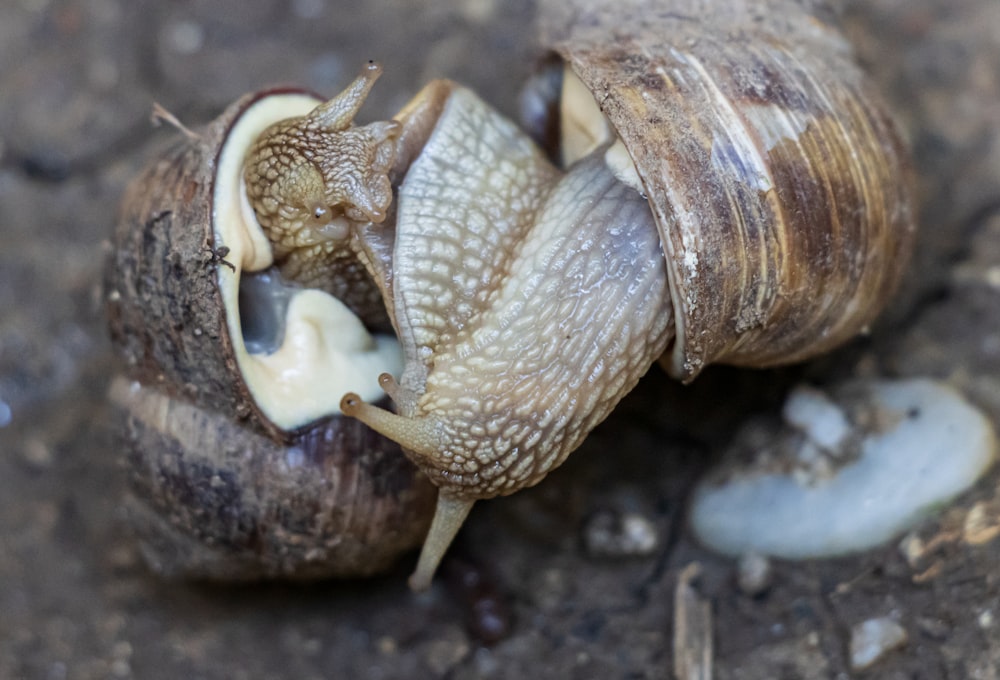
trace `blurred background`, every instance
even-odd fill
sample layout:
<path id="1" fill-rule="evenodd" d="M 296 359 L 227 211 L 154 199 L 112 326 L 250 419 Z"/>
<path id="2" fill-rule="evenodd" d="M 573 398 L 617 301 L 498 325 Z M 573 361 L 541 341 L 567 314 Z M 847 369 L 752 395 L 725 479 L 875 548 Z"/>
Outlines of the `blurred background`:
<path id="1" fill-rule="evenodd" d="M 115 364 L 105 335 L 98 282 L 120 194 L 152 149 L 176 132 L 150 126 L 150 107 L 157 101 L 191 127 L 209 120 L 238 95 L 274 83 L 297 83 L 329 95 L 341 89 L 368 58 L 380 60 L 386 69 L 363 112 L 363 121 L 388 117 L 429 79 L 447 75 L 469 85 L 504 113 L 517 115 L 517 92 L 537 59 L 530 0 L 341 2 L 333 0 L 5 0 L 0 7 L 0 678 L 657 678 L 670 676 L 674 586 L 679 570 L 694 560 L 704 567 L 698 589 L 714 606 L 716 678 L 851 678 L 846 652 L 848 628 L 871 616 L 894 616 L 910 634 L 905 650 L 879 664 L 877 678 L 996 678 L 1000 664 L 1000 546 L 945 542 L 934 578 L 921 579 L 894 546 L 862 556 L 819 563 L 773 565 L 773 584 L 764 595 L 750 596 L 735 586 L 733 564 L 699 549 L 684 532 L 684 498 L 735 427 L 752 412 L 775 408 L 788 385 L 803 379 L 820 382 L 854 374 L 945 378 L 1000 422 L 1000 3 L 990 0 L 848 0 L 844 22 L 861 60 L 879 84 L 914 148 L 921 214 L 921 238 L 913 274 L 888 317 L 871 337 L 809 366 L 762 373 L 715 368 L 688 389 L 652 374 L 564 468 L 536 490 L 478 506 L 459 545 L 461 557 L 430 592 L 416 597 L 404 587 L 412 557 L 388 576 L 363 582 L 227 587 L 163 583 L 148 573 L 121 522 L 119 504 L 124 478 L 108 429 L 105 390 Z M 595 532 L 626 514 L 642 517 L 656 536 L 654 549 L 643 555 L 609 557 L 594 547 Z M 504 605 L 504 639 L 487 645 L 472 602 L 458 585 L 467 568 L 476 569 Z M 994 502 L 995 474 L 959 503 Z M 924 529 L 928 536 L 947 534 L 948 513 Z"/>

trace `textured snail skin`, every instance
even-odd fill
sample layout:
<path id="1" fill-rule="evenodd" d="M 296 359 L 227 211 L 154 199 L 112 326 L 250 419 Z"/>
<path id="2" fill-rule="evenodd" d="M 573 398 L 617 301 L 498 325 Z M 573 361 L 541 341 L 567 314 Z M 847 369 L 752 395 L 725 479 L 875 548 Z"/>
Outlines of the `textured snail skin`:
<path id="1" fill-rule="evenodd" d="M 792 0 L 734 4 L 734 15 L 718 19 L 702 2 L 583 2 L 547 4 L 541 8 L 543 40 L 570 66 L 597 101 L 634 161 L 643 194 L 618 182 L 599 150 L 559 175 L 508 122 L 460 88 L 451 89 L 425 144 L 400 184 L 394 228 L 360 235 L 367 265 L 384 281 L 383 294 L 407 358 L 399 384 L 383 381 L 399 412 L 394 415 L 346 394 L 340 408 L 398 443 L 440 489 L 437 512 L 411 585 L 423 587 L 476 499 L 504 495 L 534 484 L 559 464 L 612 409 L 658 356 L 671 375 L 689 381 L 710 362 L 763 366 L 794 362 L 826 351 L 865 330 L 897 287 L 913 241 L 905 157 L 888 117 L 872 97 L 841 36 L 819 15 Z"/>
<path id="2" fill-rule="evenodd" d="M 395 315 L 407 362 L 398 388 L 390 390 L 399 412 L 397 416 L 347 396 L 341 409 L 398 442 L 440 489 L 437 514 L 411 585 L 425 588 L 441 555 L 476 499 L 505 495 L 534 484 L 559 465 L 606 416 L 664 350 L 672 332 L 669 292 L 659 239 L 645 200 L 633 189 L 617 181 L 600 155 L 584 160 L 560 177 L 508 122 L 491 113 L 466 90 L 456 90 L 442 114 L 440 123 L 400 187 L 393 262 Z M 452 161 L 454 150 L 470 143 L 484 175 Z"/>
<path id="3" fill-rule="evenodd" d="M 393 197 L 388 173 L 396 159 L 396 140 L 402 129 L 397 121 L 377 122 L 360 127 L 351 125 L 354 117 L 382 70 L 378 64 L 370 63 L 354 83 L 337 96 L 302 117 L 280 121 L 263 132 L 247 155 L 244 172 L 247 195 L 262 228 L 267 232 L 283 275 L 306 286 L 330 292 L 371 326 L 388 327 L 381 295 L 355 254 L 342 246 L 355 223 L 383 223 Z"/>
<path id="4" fill-rule="evenodd" d="M 409 174 L 399 190 L 394 293 L 395 319 L 408 359 L 399 387 L 391 391 L 400 411 L 396 417 L 347 397 L 341 408 L 397 441 L 441 489 L 438 510 L 411 585 L 424 586 L 475 498 L 509 493 L 534 483 L 559 463 L 632 387 L 652 357 L 644 351 L 660 342 L 662 328 L 675 334 L 662 364 L 673 376 L 690 381 L 710 362 L 763 367 L 802 360 L 828 350 L 865 331 L 895 291 L 907 263 L 915 234 L 909 200 L 910 176 L 905 153 L 890 120 L 856 66 L 825 5 L 776 0 L 733 4 L 732 14 L 700 1 L 609 3 L 584 0 L 542 4 L 542 42 L 556 52 L 590 90 L 635 163 L 665 257 L 668 305 L 652 294 L 633 308 L 622 284 L 591 291 L 571 270 L 538 261 L 538 244 L 510 248 L 453 230 L 463 224 L 473 231 L 478 220 L 452 220 L 443 208 L 440 235 L 452 245 L 474 241 L 465 277 L 448 267 L 468 254 L 462 251 L 425 258 L 423 277 L 406 287 L 407 256 L 434 248 L 405 248 L 408 194 L 439 191 L 454 203 L 446 188 L 459 179 L 413 188 Z M 597 238 L 608 235 L 569 210 L 562 221 L 544 209 L 525 213 L 544 239 L 549 223 L 563 234 Z M 572 176 L 592 162 L 584 160 L 545 199 L 554 211 L 590 196 L 573 189 Z M 451 141 L 451 159 L 479 156 L 482 121 Z M 451 287 L 478 275 L 486 285 L 465 284 L 474 294 L 454 300 Z M 578 334 L 558 332 L 584 318 L 598 327 Z M 593 312 L 621 305 L 628 313 L 607 319 Z M 646 238 L 612 222 L 641 248 Z M 487 259 L 504 259 L 495 280 Z M 579 418 L 581 404 L 595 407 L 593 418 Z M 565 314 L 565 326 L 548 314 Z M 458 308 L 461 324 L 448 318 Z M 647 337 L 635 332 L 649 323 Z M 567 299 L 587 302 L 575 308 Z"/>

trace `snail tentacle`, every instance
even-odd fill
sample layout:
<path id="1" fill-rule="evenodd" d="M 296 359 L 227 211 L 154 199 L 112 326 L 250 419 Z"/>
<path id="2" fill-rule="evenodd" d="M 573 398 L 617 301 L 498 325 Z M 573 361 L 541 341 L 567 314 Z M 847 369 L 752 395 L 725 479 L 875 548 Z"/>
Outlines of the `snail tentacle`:
<path id="1" fill-rule="evenodd" d="M 431 526 L 423 544 L 417 566 L 407 582 L 413 591 L 422 591 L 427 589 L 440 562 L 473 507 L 475 501 L 454 496 L 443 490 L 438 493 L 437 504 Z"/>
<path id="2" fill-rule="evenodd" d="M 357 77 L 345 90 L 318 107 L 308 115 L 308 120 L 317 126 L 329 130 L 342 130 L 348 128 L 357 115 L 375 83 L 384 71 L 379 62 L 369 61 Z"/>
<path id="3" fill-rule="evenodd" d="M 347 393 L 341 401 L 341 411 L 347 416 L 356 418 L 384 436 L 406 448 L 414 455 L 420 457 L 433 457 L 441 451 L 443 440 L 438 424 L 431 418 L 404 417 L 363 401 L 357 394 Z"/>

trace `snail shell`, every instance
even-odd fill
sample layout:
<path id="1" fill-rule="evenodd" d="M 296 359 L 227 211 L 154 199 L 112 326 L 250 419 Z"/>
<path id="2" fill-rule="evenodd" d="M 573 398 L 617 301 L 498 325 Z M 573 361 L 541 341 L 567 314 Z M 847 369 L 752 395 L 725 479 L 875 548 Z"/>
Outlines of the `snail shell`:
<path id="1" fill-rule="evenodd" d="M 663 364 L 670 374 L 688 382 L 710 362 L 759 367 L 799 361 L 823 353 L 867 329 L 899 284 L 909 258 L 915 232 L 909 198 L 910 182 L 907 156 L 884 107 L 857 66 L 827 4 L 781 0 L 760 0 L 726 3 L 725 11 L 705 0 L 607 2 L 578 0 L 543 3 L 540 13 L 543 43 L 559 55 L 593 96 L 631 156 L 659 228 L 667 264 L 677 337 Z"/>
<path id="2" fill-rule="evenodd" d="M 365 575 L 381 571 L 424 538 L 433 505 L 434 489 L 395 445 L 354 420 L 335 415 L 337 399 L 351 384 L 377 399 L 376 372 L 399 362 L 393 340 L 370 336 L 356 318 L 322 293 L 272 285 L 275 274 L 252 275 L 269 267 L 269 250 L 258 234 L 245 231 L 238 190 L 241 158 L 257 133 L 271 122 L 317 105 L 317 98 L 302 91 L 272 90 L 243 97 L 197 135 L 190 133 L 152 162 L 129 186 L 114 236 L 104 282 L 111 336 L 124 368 L 110 388 L 129 474 L 128 513 L 150 565 L 166 576 L 235 580 L 271 577 L 310 578 Z M 288 312 L 281 351 L 249 353 L 254 341 L 265 341 L 275 317 Z M 315 394 L 313 382 L 335 385 L 347 380 L 330 398 Z"/>

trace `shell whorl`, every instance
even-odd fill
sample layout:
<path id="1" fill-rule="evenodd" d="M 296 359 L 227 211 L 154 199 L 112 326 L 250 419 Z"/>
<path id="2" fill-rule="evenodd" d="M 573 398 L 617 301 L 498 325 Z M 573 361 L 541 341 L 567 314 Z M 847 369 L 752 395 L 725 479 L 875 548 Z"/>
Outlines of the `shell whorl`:
<path id="1" fill-rule="evenodd" d="M 914 239 L 907 160 L 891 121 L 865 80 L 825 6 L 778 0 L 735 4 L 724 13 L 706 13 L 705 2 L 626 2 L 613 8 L 580 0 L 568 3 L 549 3 L 541 9 L 543 42 L 560 55 L 594 95 L 633 158 L 661 232 L 669 274 L 678 336 L 665 367 L 676 377 L 689 381 L 709 362 L 762 366 L 794 362 L 825 352 L 867 328 L 900 281 Z M 614 39 L 596 28 L 608 12 L 614 12 Z M 590 22 L 573 21 L 573 16 L 589 16 Z"/>

